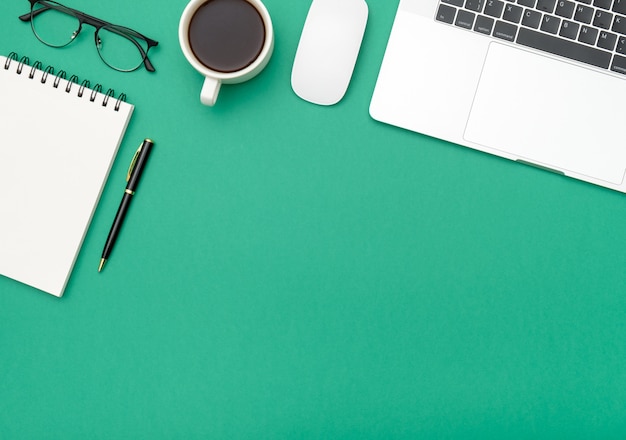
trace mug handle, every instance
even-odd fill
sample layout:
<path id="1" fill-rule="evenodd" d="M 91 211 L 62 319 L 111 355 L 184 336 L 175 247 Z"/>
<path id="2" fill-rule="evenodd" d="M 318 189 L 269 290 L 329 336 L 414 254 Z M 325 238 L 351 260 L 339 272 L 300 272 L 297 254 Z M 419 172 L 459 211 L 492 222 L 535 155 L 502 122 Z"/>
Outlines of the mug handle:
<path id="1" fill-rule="evenodd" d="M 201 92 L 200 101 L 201 99 L 202 104 L 209 106 L 214 106 L 217 100 L 217 99 L 221 85 L 221 81 L 215 78 L 205 77 L 204 83 Z"/>

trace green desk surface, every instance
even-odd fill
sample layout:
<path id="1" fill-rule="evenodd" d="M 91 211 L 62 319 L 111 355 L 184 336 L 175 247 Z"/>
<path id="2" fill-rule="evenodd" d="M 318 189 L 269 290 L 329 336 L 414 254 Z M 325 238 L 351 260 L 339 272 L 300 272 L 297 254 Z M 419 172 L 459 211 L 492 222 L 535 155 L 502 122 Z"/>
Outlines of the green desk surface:
<path id="1" fill-rule="evenodd" d="M 0 9 L 0 53 L 16 52 L 126 93 L 136 109 L 62 300 L 0 276 L 0 439 L 124 439 L 495 438 L 618 439 L 626 435 L 626 197 L 617 193 L 378 123 L 368 116 L 368 107 L 398 1 L 370 0 L 368 28 L 350 89 L 341 104 L 326 109 L 297 99 L 290 86 L 291 67 L 310 0 L 266 0 L 276 31 L 275 53 L 265 72 L 247 84 L 224 86 L 216 107 L 207 109 L 198 102 L 202 78 L 186 62 L 178 46 L 177 27 L 186 0 L 149 0 L 67 1 L 68 5 L 105 19 L 134 27 L 161 42 L 151 57 L 158 72 L 117 73 L 99 60 L 89 29 L 70 48 L 53 49 L 40 44 L 17 16 L 29 10 L 27 0 L 4 0 Z M 152 137 L 157 144 L 115 250 L 103 273 L 96 272 L 102 248 L 120 198 L 129 161 L 143 137 Z"/>

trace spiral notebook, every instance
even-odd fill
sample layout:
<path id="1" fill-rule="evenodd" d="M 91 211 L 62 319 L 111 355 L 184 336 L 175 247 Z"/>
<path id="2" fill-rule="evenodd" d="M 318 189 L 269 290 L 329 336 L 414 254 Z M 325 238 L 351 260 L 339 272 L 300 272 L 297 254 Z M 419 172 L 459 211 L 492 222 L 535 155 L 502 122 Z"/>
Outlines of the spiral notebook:
<path id="1" fill-rule="evenodd" d="M 0 59 L 0 274 L 56 296 L 62 296 L 101 193 L 134 108 L 125 101 L 125 95 L 116 96 L 111 88 L 105 93 L 100 85 L 90 86 L 89 80 L 82 81 L 61 71 L 55 74 L 53 67 L 44 68 L 40 62 L 29 63 L 28 57 L 20 58 L 14 53 Z"/>

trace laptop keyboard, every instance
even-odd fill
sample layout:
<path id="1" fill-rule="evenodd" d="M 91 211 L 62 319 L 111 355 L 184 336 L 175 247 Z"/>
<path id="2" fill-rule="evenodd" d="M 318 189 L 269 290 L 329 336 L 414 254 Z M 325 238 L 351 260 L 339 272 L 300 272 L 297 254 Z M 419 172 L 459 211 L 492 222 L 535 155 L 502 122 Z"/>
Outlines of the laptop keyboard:
<path id="1" fill-rule="evenodd" d="M 438 21 L 524 46 L 543 51 L 621 74 L 626 75 L 626 0 L 440 0 L 436 17 Z"/>

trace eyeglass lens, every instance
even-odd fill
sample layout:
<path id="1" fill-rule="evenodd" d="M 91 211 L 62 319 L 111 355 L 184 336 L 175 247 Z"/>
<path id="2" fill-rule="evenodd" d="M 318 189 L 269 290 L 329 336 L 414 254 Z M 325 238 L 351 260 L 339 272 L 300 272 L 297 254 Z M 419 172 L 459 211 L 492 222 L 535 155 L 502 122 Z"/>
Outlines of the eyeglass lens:
<path id="1" fill-rule="evenodd" d="M 31 24 L 34 32 L 38 39 L 49 46 L 56 47 L 62 47 L 72 42 L 79 31 L 80 27 L 80 22 L 71 12 L 61 5 L 50 2 L 41 3 L 37 2 L 32 7 L 32 13 Z"/>
<path id="2" fill-rule="evenodd" d="M 118 70 L 125 71 L 133 70 L 141 65 L 148 50 L 147 43 L 141 40 L 136 40 L 125 34 L 118 28 L 105 26 L 98 30 L 96 38 L 98 51 L 103 61 L 111 67 Z"/>

